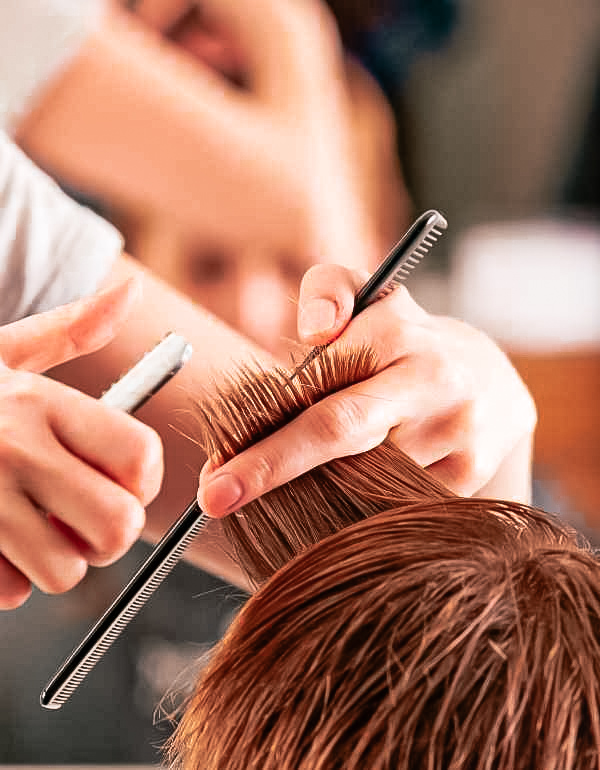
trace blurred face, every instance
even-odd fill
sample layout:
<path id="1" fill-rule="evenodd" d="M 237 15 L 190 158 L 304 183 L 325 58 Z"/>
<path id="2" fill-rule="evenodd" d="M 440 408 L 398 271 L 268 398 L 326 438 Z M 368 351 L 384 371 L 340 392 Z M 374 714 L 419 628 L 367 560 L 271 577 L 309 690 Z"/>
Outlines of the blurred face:
<path id="1" fill-rule="evenodd" d="M 300 281 L 309 264 L 301 264 L 297 258 L 271 254 L 257 250 L 249 250 L 235 254 L 229 254 L 198 242 L 177 232 L 173 226 L 153 222 L 138 226 L 130 241 L 130 249 L 134 255 L 160 277 L 270 352 L 289 363 L 290 351 L 295 349 L 297 304 Z"/>
<path id="2" fill-rule="evenodd" d="M 120 223 L 128 238 L 128 250 L 165 280 L 289 365 L 291 350 L 298 354 L 296 329 L 297 299 L 301 277 L 313 262 L 309 256 L 274 254 L 258 248 L 246 248 L 238 253 L 228 253 L 198 237 L 182 233 L 171 223 L 151 219 L 131 226 Z M 371 77 L 353 59 L 347 59 L 346 66 L 355 140 L 352 157 L 373 243 L 378 245 L 365 253 L 364 264 L 360 264 L 360 253 L 328 253 L 332 260 L 372 269 L 409 223 L 410 205 L 399 170 L 393 117 L 385 98 Z M 137 11 L 147 22 L 152 22 L 182 49 L 237 86 L 249 86 L 252 80 L 243 53 L 199 6 L 187 0 L 170 0 L 171 5 L 155 0 L 138 0 Z M 172 12 L 159 23 L 158 7 Z M 335 220 L 323 212 L 319 225 Z M 326 250 L 322 249 L 321 259 L 326 259 Z M 271 226 L 266 218 L 264 225 L 266 229 Z"/>

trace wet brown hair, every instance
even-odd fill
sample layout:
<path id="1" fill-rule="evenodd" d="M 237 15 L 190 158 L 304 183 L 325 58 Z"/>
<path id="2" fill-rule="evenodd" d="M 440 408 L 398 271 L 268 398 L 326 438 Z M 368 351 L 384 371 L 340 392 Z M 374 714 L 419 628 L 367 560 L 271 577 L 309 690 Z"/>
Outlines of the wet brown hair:
<path id="1" fill-rule="evenodd" d="M 292 483 L 279 504 L 276 491 L 255 505 L 243 521 L 231 522 L 232 543 L 244 556 L 246 568 L 257 580 L 273 573 L 236 619 L 202 674 L 169 747 L 169 761 L 184 770 L 572 770 L 600 768 L 600 568 L 592 550 L 571 529 L 541 511 L 511 502 L 459 498 L 448 492 L 392 445 L 335 463 L 351 463 L 319 477 L 310 474 Z M 208 409 L 206 420 L 224 457 L 252 434 L 245 417 L 216 401 Z M 334 488 L 313 500 L 302 491 L 309 475 L 317 486 L 323 479 Z M 257 377 L 286 404 L 292 399 L 288 384 Z M 266 424 L 253 407 L 252 420 L 262 423 L 259 434 L 273 430 L 281 415 Z M 269 548 L 263 548 L 255 513 L 267 526 Z M 373 364 L 370 354 L 350 374 L 360 376 Z M 314 399 L 325 390 L 314 379 L 318 372 L 308 373 Z M 338 509 L 335 521 L 321 516 L 321 505 Z M 247 392 L 253 378 L 247 371 L 236 393 Z M 301 517 L 292 536 L 285 530 L 290 517 Z M 368 491 L 363 505 L 360 486 L 365 480 Z M 381 474 L 381 490 L 370 473 Z"/>
<path id="2" fill-rule="evenodd" d="M 228 516 L 222 524 L 237 559 L 254 583 L 261 583 L 303 550 L 346 526 L 393 506 L 425 499 L 438 499 L 455 496 L 390 442 L 385 442 L 371 451 L 330 461 L 244 506 L 237 516 Z M 251 367 L 240 369 L 213 396 L 206 395 L 199 404 L 200 440 L 209 455 L 219 461 L 226 461 L 244 449 L 266 437 L 309 407 L 329 395 L 372 376 L 376 369 L 376 360 L 371 348 L 357 350 L 328 352 L 312 362 L 302 373 L 291 381 L 286 370 L 279 368 L 267 371 Z"/>

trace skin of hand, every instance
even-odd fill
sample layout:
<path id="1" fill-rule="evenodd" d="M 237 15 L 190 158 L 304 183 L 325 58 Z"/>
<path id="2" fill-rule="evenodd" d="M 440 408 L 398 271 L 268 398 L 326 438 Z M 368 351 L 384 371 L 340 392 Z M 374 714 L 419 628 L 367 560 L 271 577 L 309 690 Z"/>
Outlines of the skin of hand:
<path id="1" fill-rule="evenodd" d="M 244 87 L 240 87 L 182 47 L 158 34 L 149 11 L 155 0 L 140 2 L 137 16 L 111 3 L 102 23 L 73 60 L 45 87 L 17 128 L 17 140 L 36 161 L 63 180 L 118 207 L 165 212 L 175 221 L 228 251 L 249 248 L 265 249 L 272 253 L 301 253 L 310 265 L 318 254 L 321 259 L 341 259 L 352 267 L 366 267 L 390 245 L 380 243 L 363 200 L 355 166 L 350 99 L 344 69 L 344 58 L 333 17 L 321 0 L 255 0 L 205 0 L 201 9 L 211 26 L 220 30 L 244 62 Z M 174 6 L 170 13 L 185 11 L 186 4 L 162 2 L 159 7 Z"/>
<path id="2" fill-rule="evenodd" d="M 215 470 L 209 463 L 202 469 L 198 499 L 202 507 L 213 516 L 226 515 L 254 497 L 306 471 L 308 467 L 338 457 L 365 451 L 389 438 L 456 493 L 466 496 L 495 494 L 525 502 L 529 500 L 532 438 L 537 415 L 530 393 L 504 354 L 486 335 L 454 319 L 430 315 L 413 301 L 404 286 L 371 306 L 349 323 L 355 292 L 368 276 L 336 266 L 320 265 L 309 269 L 301 285 L 298 326 L 300 338 L 312 345 L 332 342 L 343 347 L 369 345 L 375 350 L 379 363 L 376 375 L 314 405 L 281 430 Z"/>
<path id="3" fill-rule="evenodd" d="M 367 309 L 349 324 L 355 288 L 366 277 L 336 266 L 318 266 L 310 270 L 302 283 L 300 301 L 300 336 L 312 345 L 341 336 L 336 344 L 371 344 L 379 357 L 381 369 L 374 378 L 323 400 L 273 436 L 247 450 L 216 471 L 202 470 L 199 500 L 213 516 L 220 516 L 249 500 L 333 457 L 364 451 L 382 441 L 390 431 L 400 445 L 457 491 L 469 494 L 480 491 L 502 497 L 526 500 L 529 493 L 530 443 L 535 421 L 535 408 L 526 389 L 503 354 L 486 336 L 457 321 L 427 315 L 402 289 Z M 123 327 L 112 342 L 91 355 L 73 359 L 52 372 L 59 379 L 95 396 L 105 382 L 116 378 L 171 329 L 183 334 L 192 344 L 195 352 L 184 368 L 140 409 L 137 416 L 157 431 L 164 442 L 165 476 L 161 492 L 148 508 L 144 537 L 155 542 L 198 492 L 198 470 L 207 458 L 188 436 L 193 435 L 192 394 L 222 382 L 221 376 L 251 359 L 269 368 L 275 362 L 271 356 L 157 278 L 134 260 L 123 256 L 116 264 L 109 279 L 112 283 L 137 275 L 143 288 Z M 186 558 L 235 584 L 248 587 L 239 569 L 224 553 L 219 519 L 214 517 L 209 526 L 187 549 Z M 239 483 L 241 496 L 237 503 L 224 498 Z"/>
<path id="4" fill-rule="evenodd" d="M 162 476 L 162 447 L 158 434 L 134 418 L 38 373 L 47 368 L 92 352 L 107 344 L 114 337 L 139 293 L 139 285 L 132 281 L 112 287 L 97 295 L 0 328 L 0 484 L 3 499 L 0 508 L 0 609 L 10 609 L 21 605 L 30 594 L 32 582 L 46 593 L 59 593 L 70 589 L 84 577 L 88 564 L 99 566 L 113 562 L 129 549 L 144 527 L 144 507 L 158 492 Z"/>
<path id="5" fill-rule="evenodd" d="M 129 313 L 127 321 L 113 341 L 92 354 L 75 358 L 53 369 L 50 376 L 97 398 L 108 383 L 114 381 L 171 330 L 181 334 L 193 345 L 193 355 L 180 372 L 136 412 L 136 418 L 151 426 L 160 436 L 163 442 L 165 473 L 160 493 L 146 509 L 146 524 L 142 536 L 151 543 L 157 541 L 196 495 L 199 469 L 207 458 L 193 440 L 193 399 L 199 389 L 209 389 L 214 382 L 218 383 L 222 372 L 228 372 L 241 362 L 254 359 L 266 366 L 274 365 L 273 358 L 204 309 L 196 305 L 134 260 L 124 255 L 116 262 L 106 281 L 107 285 L 135 277 L 142 288 Z M 214 520 L 186 549 L 186 558 L 208 571 L 244 588 L 248 587 L 244 575 L 224 551 L 219 520 Z"/>

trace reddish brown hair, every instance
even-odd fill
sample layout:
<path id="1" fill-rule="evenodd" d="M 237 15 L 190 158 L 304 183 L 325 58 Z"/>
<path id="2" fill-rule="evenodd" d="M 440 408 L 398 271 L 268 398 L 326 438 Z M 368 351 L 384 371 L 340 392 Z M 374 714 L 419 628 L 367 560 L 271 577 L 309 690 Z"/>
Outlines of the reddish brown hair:
<path id="1" fill-rule="evenodd" d="M 313 544 L 349 525 L 393 506 L 423 500 L 447 498 L 455 496 L 390 442 L 385 442 L 369 452 L 333 460 L 270 492 L 243 507 L 237 516 L 230 516 L 223 521 L 223 527 L 237 559 L 254 583 L 261 583 L 291 559 Z M 290 381 L 287 371 L 280 368 L 268 371 L 247 368 L 239 370 L 214 396 L 206 396 L 199 405 L 200 440 L 209 455 L 223 462 L 269 435 L 306 409 L 334 392 L 372 376 L 376 368 L 375 356 L 370 348 L 358 350 L 328 352 L 315 360 L 297 377 Z"/>
<path id="2" fill-rule="evenodd" d="M 248 531 L 238 523 L 229 531 L 251 574 L 259 580 L 276 570 L 238 616 L 202 674 L 168 750 L 171 762 L 184 770 L 582 770 L 600 767 L 600 569 L 592 551 L 568 528 L 539 510 L 508 502 L 456 498 L 391 445 L 340 462 L 349 464 L 332 476 L 312 476 L 311 484 L 332 483 L 334 490 L 313 499 L 303 492 L 308 477 L 295 481 L 281 499 L 277 490 L 247 513 L 248 528 L 255 513 L 265 525 L 269 549 L 262 547 L 260 527 Z M 246 442 L 237 411 L 224 415 L 225 403 L 210 407 L 205 418 L 217 437 L 211 445 L 227 456 Z M 290 388 L 283 379 L 266 386 L 288 404 Z M 290 415 L 282 415 L 268 424 L 252 409 L 253 425 L 263 432 Z M 321 505 L 336 508 L 337 521 L 323 524 Z M 254 386 L 249 374 L 232 398 Z M 370 474 L 384 471 L 380 493 Z M 218 436 L 237 434 L 231 446 Z M 370 489 L 362 507 L 361 484 Z M 285 530 L 291 518 L 294 538 Z M 320 522 L 313 532 L 312 518 Z"/>

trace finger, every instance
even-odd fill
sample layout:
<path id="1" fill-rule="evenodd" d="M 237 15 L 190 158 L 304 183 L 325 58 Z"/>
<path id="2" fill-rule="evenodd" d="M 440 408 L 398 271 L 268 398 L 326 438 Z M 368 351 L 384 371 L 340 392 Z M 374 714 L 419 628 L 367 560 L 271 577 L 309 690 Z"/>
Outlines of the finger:
<path id="1" fill-rule="evenodd" d="M 318 345 L 330 342 L 341 333 L 350 320 L 353 311 L 355 293 L 360 285 L 369 277 L 366 271 L 353 271 L 338 265 L 320 264 L 312 267 L 305 273 L 300 288 L 298 318 L 298 333 L 301 340 L 309 344 Z"/>
<path id="2" fill-rule="evenodd" d="M 74 546 L 49 522 L 35 508 L 19 490 L 11 490 L 3 489 L 3 516 L 0 520 L 0 553 L 13 567 L 41 590 L 50 594 L 62 593 L 74 587 L 85 576 L 87 569 L 87 562 Z"/>
<path id="3" fill-rule="evenodd" d="M 48 460 L 45 465 L 37 467 L 22 482 L 29 497 L 41 510 L 52 512 L 52 519 L 57 520 L 57 528 L 85 558 L 91 565 L 102 566 L 112 563 L 126 553 L 139 537 L 145 522 L 144 508 L 133 495 L 72 455 L 57 444 L 48 454 Z M 70 537 L 64 525 L 74 532 L 77 538 Z M 88 546 L 82 548 L 83 542 Z"/>
<path id="4" fill-rule="evenodd" d="M 115 335 L 139 295 L 140 283 L 134 278 L 86 298 L 50 311 L 32 316 L 0 328 L 0 356 L 5 365 L 11 368 L 40 372 L 75 358 L 92 352 L 106 345 Z"/>
<path id="5" fill-rule="evenodd" d="M 400 286 L 383 298 L 370 305 L 350 321 L 354 306 L 355 293 L 362 287 L 368 276 L 364 271 L 349 270 L 340 266 L 328 265 L 319 265 L 310 269 L 304 276 L 300 292 L 298 325 L 300 338 L 312 345 L 326 344 L 334 340 L 333 350 L 338 345 L 341 349 L 369 346 L 375 350 L 379 367 L 387 366 L 406 353 L 415 350 L 417 345 L 426 351 L 425 343 L 421 340 L 427 333 L 431 337 L 429 315 L 411 296 L 406 287 Z M 330 323 L 335 312 L 335 319 L 329 329 L 321 331 L 325 321 Z"/>
<path id="6" fill-rule="evenodd" d="M 371 348 L 375 353 L 378 369 L 399 363 L 408 356 L 412 356 L 415 360 L 430 360 L 429 351 L 439 347 L 429 314 L 414 301 L 405 287 L 400 286 L 391 293 L 367 307 L 351 320 L 343 332 L 331 345 L 331 351 L 343 351 L 351 349 Z"/>
<path id="7" fill-rule="evenodd" d="M 0 610 L 9 610 L 14 609 L 25 603 L 31 594 L 31 584 L 29 580 L 6 559 L 0 553 Z"/>
<path id="8" fill-rule="evenodd" d="M 329 460 L 366 451 L 380 444 L 386 437 L 392 426 L 422 414 L 430 407 L 430 394 L 423 387 L 399 387 L 397 373 L 386 370 L 371 379 L 328 397 L 308 409 L 291 422 L 272 435 L 241 453 L 212 473 L 207 471 L 201 474 L 198 498 L 201 507 L 213 516 L 223 516 L 235 510 L 251 500 Z"/>
<path id="9" fill-rule="evenodd" d="M 468 497 L 477 493 L 492 476 L 496 466 L 490 462 L 488 457 L 482 451 L 466 448 L 451 453 L 444 458 L 428 466 L 427 470 L 450 490 L 463 497 Z"/>
<path id="10" fill-rule="evenodd" d="M 416 419 L 408 420 L 392 429 L 388 435 L 390 441 L 422 467 L 427 467 L 445 458 L 459 446 L 460 435 L 456 430 L 456 421 L 453 414 L 444 415 L 422 420 Z"/>
<path id="11" fill-rule="evenodd" d="M 49 381 L 46 385 L 53 390 L 48 407 L 48 421 L 51 429 L 58 440 L 66 449 L 116 482 L 138 498 L 144 504 L 148 504 L 159 491 L 163 473 L 163 455 L 161 439 L 154 430 L 132 417 L 60 383 Z"/>

